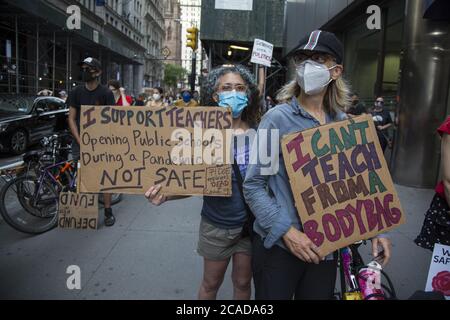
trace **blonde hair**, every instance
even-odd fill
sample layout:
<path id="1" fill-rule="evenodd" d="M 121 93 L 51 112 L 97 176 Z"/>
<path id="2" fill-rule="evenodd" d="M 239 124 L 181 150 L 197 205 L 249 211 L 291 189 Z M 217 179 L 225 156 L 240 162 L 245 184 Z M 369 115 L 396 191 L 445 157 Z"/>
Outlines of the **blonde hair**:
<path id="1" fill-rule="evenodd" d="M 351 93 L 349 84 L 341 76 L 338 79 L 331 81 L 327 88 L 325 93 L 323 102 L 325 111 L 334 119 L 339 111 L 346 111 L 350 107 L 351 101 L 350 97 Z M 298 84 L 296 80 L 293 80 L 289 82 L 278 91 L 276 99 L 281 103 L 289 103 L 292 98 L 304 93 L 300 86 Z"/>

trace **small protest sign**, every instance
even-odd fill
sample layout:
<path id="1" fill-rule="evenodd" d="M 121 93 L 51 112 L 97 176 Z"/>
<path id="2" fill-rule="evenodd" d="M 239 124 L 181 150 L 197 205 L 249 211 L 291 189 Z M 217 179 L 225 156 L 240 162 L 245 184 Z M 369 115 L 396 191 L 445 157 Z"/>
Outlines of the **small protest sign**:
<path id="1" fill-rule="evenodd" d="M 98 194 L 91 194 L 67 192 L 61 192 L 59 197 L 58 218 L 58 227 L 64 229 L 74 229 L 93 230 L 97 229 L 98 223 Z"/>
<path id="2" fill-rule="evenodd" d="M 405 217 L 378 140 L 373 121 L 370 116 L 364 115 L 353 119 L 336 122 L 284 136 L 282 140 L 282 151 L 298 213 L 305 233 L 318 248 L 321 254 L 326 255 L 338 249 L 361 240 L 370 238 L 394 228 L 405 222 Z"/>
<path id="3" fill-rule="evenodd" d="M 425 291 L 429 292 L 433 291 L 437 292 L 441 292 L 447 300 L 450 300 L 450 246 L 447 246 L 436 243 L 434 247 L 433 253 L 427 280 Z"/>
<path id="4" fill-rule="evenodd" d="M 81 106 L 81 154 L 78 171 L 78 192 L 107 192 L 137 194 L 143 194 L 152 185 L 161 184 L 163 195 L 198 195 L 231 196 L 231 171 L 225 167 L 231 167 L 227 159 L 231 154 L 227 141 L 228 129 L 232 128 L 231 108 L 215 107 L 204 107 L 186 108 L 173 106 L 156 108 L 111 106 Z M 223 166 L 223 170 L 218 169 Z"/>
<path id="5" fill-rule="evenodd" d="M 254 42 L 251 60 L 252 63 L 255 63 L 264 65 L 268 67 L 270 67 L 273 53 L 273 44 L 270 43 L 263 40 L 257 39 L 255 39 Z"/>

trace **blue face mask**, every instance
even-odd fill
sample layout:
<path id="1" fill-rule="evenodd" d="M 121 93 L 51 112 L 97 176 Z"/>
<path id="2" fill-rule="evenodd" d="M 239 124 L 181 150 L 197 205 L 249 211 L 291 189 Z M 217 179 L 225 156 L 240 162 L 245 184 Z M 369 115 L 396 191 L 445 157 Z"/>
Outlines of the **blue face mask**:
<path id="1" fill-rule="evenodd" d="M 184 102 L 187 103 L 191 100 L 191 96 L 190 93 L 183 93 L 182 97 Z"/>
<path id="2" fill-rule="evenodd" d="M 218 101 L 219 106 L 224 107 L 231 107 L 232 109 L 233 118 L 237 118 L 240 116 L 244 109 L 248 104 L 248 98 L 246 94 L 242 92 L 230 91 L 225 92 L 219 93 L 219 103 Z"/>

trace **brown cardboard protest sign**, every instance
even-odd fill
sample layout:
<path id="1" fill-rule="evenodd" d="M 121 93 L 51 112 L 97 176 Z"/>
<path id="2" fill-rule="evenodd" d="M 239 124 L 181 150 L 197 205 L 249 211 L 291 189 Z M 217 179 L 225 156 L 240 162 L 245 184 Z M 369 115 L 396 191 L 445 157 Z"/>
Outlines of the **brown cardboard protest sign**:
<path id="1" fill-rule="evenodd" d="M 405 217 L 382 151 L 378 139 L 372 118 L 368 114 L 351 119 L 333 123 L 284 136 L 282 140 L 282 151 L 297 209 L 305 234 L 318 246 L 321 253 L 325 255 L 360 240 L 368 239 L 394 228 L 405 222 Z"/>
<path id="2" fill-rule="evenodd" d="M 67 192 L 61 192 L 59 197 L 58 218 L 58 227 L 65 229 L 78 229 L 93 230 L 97 229 L 98 223 L 98 194 L 91 194 Z"/>
<path id="3" fill-rule="evenodd" d="M 157 108 L 110 106 L 81 106 L 81 154 L 79 163 L 78 180 L 79 192 L 104 192 L 142 194 L 152 185 L 161 184 L 163 195 L 200 195 L 231 196 L 231 166 L 226 155 L 231 155 L 227 138 L 232 127 L 232 117 L 230 108 L 214 107 L 204 107 L 186 108 L 173 106 Z"/>

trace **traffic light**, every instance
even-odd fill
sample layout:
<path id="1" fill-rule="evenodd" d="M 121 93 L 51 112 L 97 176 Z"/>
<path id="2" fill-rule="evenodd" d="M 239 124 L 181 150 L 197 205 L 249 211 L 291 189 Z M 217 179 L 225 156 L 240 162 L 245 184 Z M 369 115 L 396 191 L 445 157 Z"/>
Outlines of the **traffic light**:
<path id="1" fill-rule="evenodd" d="M 196 27 L 192 27 L 187 29 L 187 41 L 186 46 L 192 48 L 193 51 L 197 50 L 198 46 L 198 31 L 199 31 Z"/>

